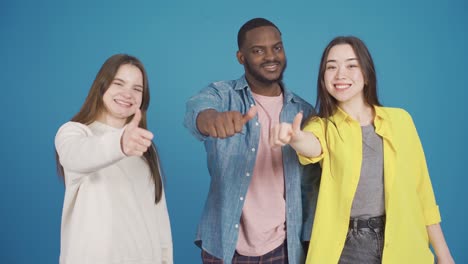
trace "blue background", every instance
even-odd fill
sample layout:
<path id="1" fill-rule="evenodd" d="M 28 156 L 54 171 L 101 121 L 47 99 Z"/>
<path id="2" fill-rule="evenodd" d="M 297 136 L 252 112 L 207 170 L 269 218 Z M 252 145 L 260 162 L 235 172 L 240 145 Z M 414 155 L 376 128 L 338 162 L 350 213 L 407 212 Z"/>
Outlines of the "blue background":
<path id="1" fill-rule="evenodd" d="M 466 216 L 466 189 L 468 181 L 466 175 L 466 110 L 464 104 L 467 97 L 468 25 L 466 1 L 377 1 L 373 0 L 353 1 L 179 1 L 20 1 L 7 0 L 0 3 L 0 74 L 2 106 L 1 123 L 0 259 L 0 263 L 58 263 L 61 213 L 64 188 L 55 171 L 53 140 L 58 127 L 78 111 L 100 66 L 113 53 L 127 53 L 140 57 L 148 71 L 152 96 L 149 112 L 149 129 L 155 133 L 167 179 L 167 197 L 172 226 L 176 263 L 199 263 L 200 250 L 192 243 L 209 183 L 204 148 L 182 125 L 186 99 L 212 81 L 238 78 L 243 72 L 243 67 L 237 63 L 235 56 L 237 31 L 242 24 L 252 17 L 264 17 L 273 21 L 281 29 L 288 59 L 285 81 L 288 87 L 310 102 L 315 104 L 315 89 L 319 60 L 323 49 L 334 36 L 352 34 L 364 39 L 373 55 L 377 70 L 381 101 L 388 106 L 403 107 L 412 114 L 424 146 L 432 181 L 443 218 L 442 227 L 455 260 L 459 263 L 468 263 Z"/>

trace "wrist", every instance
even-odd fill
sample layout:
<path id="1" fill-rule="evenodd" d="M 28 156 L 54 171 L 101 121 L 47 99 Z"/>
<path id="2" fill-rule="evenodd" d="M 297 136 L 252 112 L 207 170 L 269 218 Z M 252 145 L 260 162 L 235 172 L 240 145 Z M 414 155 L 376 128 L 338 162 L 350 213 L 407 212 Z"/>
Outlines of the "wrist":
<path id="1" fill-rule="evenodd" d="M 208 128 L 211 120 L 213 120 L 218 113 L 215 109 L 207 109 L 200 112 L 199 113 L 196 119 L 196 124 L 198 131 L 202 134 L 207 135 L 210 133 L 209 132 Z"/>

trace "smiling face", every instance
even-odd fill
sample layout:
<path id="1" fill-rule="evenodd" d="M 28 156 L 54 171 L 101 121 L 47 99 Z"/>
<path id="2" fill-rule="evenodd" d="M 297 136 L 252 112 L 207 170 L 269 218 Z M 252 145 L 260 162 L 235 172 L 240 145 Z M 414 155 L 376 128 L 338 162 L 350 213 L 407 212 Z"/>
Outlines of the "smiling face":
<path id="1" fill-rule="evenodd" d="M 136 109 L 140 108 L 142 102 L 143 88 L 143 74 L 139 68 L 130 64 L 122 64 L 119 68 L 110 85 L 104 94 L 102 100 L 103 100 L 104 108 L 102 112 L 97 120 L 114 127 L 123 127 L 126 123 L 127 118 L 131 116 L 135 113 Z"/>
<path id="2" fill-rule="evenodd" d="M 286 58 L 280 33 L 274 26 L 261 26 L 248 31 L 245 36 L 245 41 L 237 54 L 238 61 L 244 65 L 246 77 L 249 82 L 263 86 L 267 86 L 278 83 L 281 79 L 286 66 Z"/>
<path id="3" fill-rule="evenodd" d="M 340 106 L 347 104 L 364 104 L 364 92 L 363 92 L 365 81 L 359 61 L 351 45 L 347 44 L 339 44 L 331 48 L 326 61 L 326 67 L 324 75 L 324 80 L 326 88 L 329 94 L 335 98 Z"/>

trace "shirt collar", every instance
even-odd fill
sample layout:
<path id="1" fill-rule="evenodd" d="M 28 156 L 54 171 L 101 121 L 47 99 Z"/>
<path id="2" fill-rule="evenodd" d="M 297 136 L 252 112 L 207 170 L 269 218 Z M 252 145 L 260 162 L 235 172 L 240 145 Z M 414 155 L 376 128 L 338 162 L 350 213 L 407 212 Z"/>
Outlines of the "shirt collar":
<path id="1" fill-rule="evenodd" d="M 393 147 L 391 144 L 392 140 L 392 136 L 390 122 L 390 118 L 388 114 L 383 107 L 374 105 L 375 114 L 374 121 L 375 132 L 380 136 L 388 141 L 390 146 Z M 336 125 L 338 129 L 342 128 L 343 123 L 344 124 L 348 122 L 346 121 L 357 122 L 349 116 L 345 111 L 338 107 L 334 114 L 329 119 Z"/>
<path id="2" fill-rule="evenodd" d="M 390 143 L 391 142 L 392 136 L 390 126 L 390 119 L 387 112 L 385 111 L 384 111 L 383 107 L 378 106 L 374 106 L 375 112 L 374 124 L 376 133 L 384 138 L 390 139 Z"/>
<path id="3" fill-rule="evenodd" d="M 248 89 L 251 93 L 251 89 L 249 86 L 244 74 L 236 81 L 234 88 L 232 89 L 237 90 Z M 294 94 L 286 88 L 285 84 L 282 81 L 280 84 L 282 88 L 283 92 L 284 101 L 287 102 L 289 102 L 293 100 L 294 98 Z"/>
<path id="4" fill-rule="evenodd" d="M 388 127 L 388 123 L 389 117 L 382 107 L 374 105 L 375 116 L 374 119 L 374 124 L 376 133 L 383 137 L 391 137 L 389 128 Z M 342 123 L 347 121 L 351 121 L 351 120 L 355 122 L 346 112 L 339 107 L 337 107 L 337 109 L 333 115 L 332 115 L 331 119 L 339 128 Z"/>

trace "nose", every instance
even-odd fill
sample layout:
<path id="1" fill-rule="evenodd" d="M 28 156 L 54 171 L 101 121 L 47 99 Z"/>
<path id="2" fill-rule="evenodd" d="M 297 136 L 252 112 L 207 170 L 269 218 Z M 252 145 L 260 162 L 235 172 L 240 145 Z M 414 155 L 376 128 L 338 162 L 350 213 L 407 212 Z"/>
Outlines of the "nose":
<path id="1" fill-rule="evenodd" d="M 275 60 L 276 58 L 276 54 L 274 50 L 272 49 L 266 49 L 265 54 L 265 59 L 268 60 Z"/>
<path id="2" fill-rule="evenodd" d="M 338 79 L 343 79 L 345 76 L 345 69 L 342 67 L 338 67 L 336 71 L 335 78 Z"/>
<path id="3" fill-rule="evenodd" d="M 121 93 L 122 96 L 126 98 L 131 98 L 132 94 L 131 96 L 131 90 L 124 89 Z"/>

